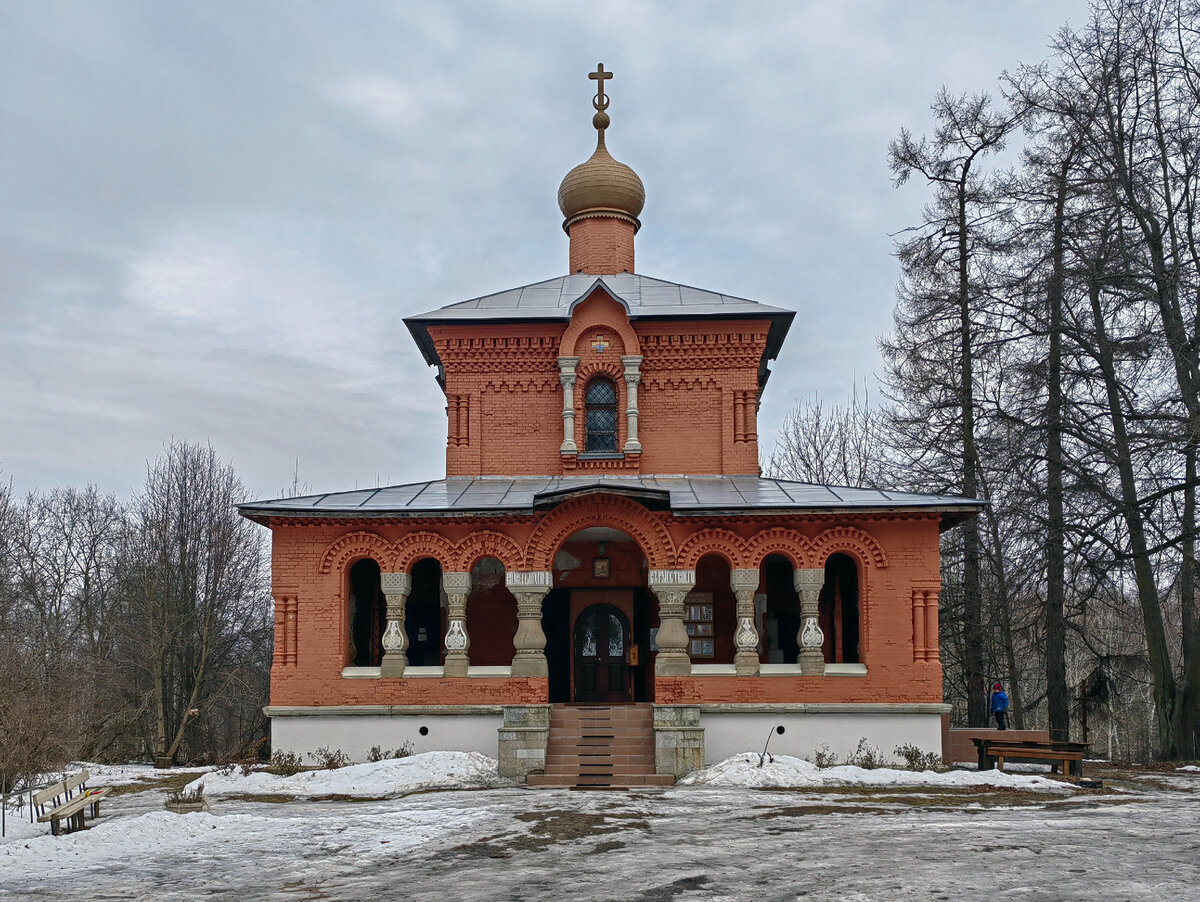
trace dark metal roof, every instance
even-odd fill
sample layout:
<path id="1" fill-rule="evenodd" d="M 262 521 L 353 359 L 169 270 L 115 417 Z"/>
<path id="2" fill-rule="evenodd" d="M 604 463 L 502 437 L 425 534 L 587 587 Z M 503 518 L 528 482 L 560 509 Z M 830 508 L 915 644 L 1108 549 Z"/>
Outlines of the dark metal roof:
<path id="1" fill-rule="evenodd" d="M 630 319 L 771 318 L 771 325 L 760 373 L 760 385 L 766 381 L 766 361 L 775 359 L 795 315 L 793 311 L 742 298 L 631 273 L 592 275 L 583 273 L 563 276 L 463 301 L 404 319 L 429 366 L 441 366 L 427 329 L 428 325 L 569 320 L 576 306 L 600 287 L 626 309 Z"/>
<path id="2" fill-rule="evenodd" d="M 462 477 L 387 487 L 240 504 L 241 514 L 264 525 L 271 518 L 391 518 L 440 516 L 532 514 L 574 496 L 596 492 L 622 494 L 655 509 L 668 509 L 677 515 L 824 512 L 889 512 L 922 510 L 941 513 L 943 530 L 976 514 L 987 502 L 956 496 L 929 495 L 821 485 L 750 476 L 564 476 L 556 477 Z"/>

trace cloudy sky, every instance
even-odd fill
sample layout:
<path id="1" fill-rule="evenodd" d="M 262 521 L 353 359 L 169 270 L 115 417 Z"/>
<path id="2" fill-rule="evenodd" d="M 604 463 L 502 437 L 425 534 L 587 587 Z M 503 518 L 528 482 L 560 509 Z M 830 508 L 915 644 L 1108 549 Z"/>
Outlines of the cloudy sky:
<path id="1" fill-rule="evenodd" d="M 1086 16 L 1085 0 L 831 2 L 551 2 L 489 3 L 119 2 L 10 0 L 0 7 L 0 472 L 20 490 L 90 482 L 126 497 L 142 482 L 146 464 L 172 437 L 210 441 L 259 496 L 276 496 L 293 475 L 318 492 L 444 476 L 444 399 L 401 321 L 404 316 L 566 272 L 567 244 L 556 203 L 557 183 L 594 148 L 588 73 L 601 60 L 612 71 L 609 149 L 641 175 L 648 193 L 636 250 L 639 272 L 795 309 L 797 317 L 764 399 L 760 428 L 764 455 L 786 410 L 815 393 L 834 403 L 880 371 L 875 339 L 889 328 L 897 270 L 890 235 L 915 221 L 926 193 L 920 184 L 893 189 L 886 164 L 887 143 L 905 124 L 918 134 L 929 129 L 929 103 L 942 83 L 957 92 L 993 89 L 999 71 L 1045 58 L 1051 33 Z"/>

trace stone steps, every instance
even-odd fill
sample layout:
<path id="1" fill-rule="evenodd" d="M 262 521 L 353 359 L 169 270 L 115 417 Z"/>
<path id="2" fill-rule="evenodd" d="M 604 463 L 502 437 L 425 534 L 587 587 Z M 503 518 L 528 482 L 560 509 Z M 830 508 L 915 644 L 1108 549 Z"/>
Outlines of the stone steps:
<path id="1" fill-rule="evenodd" d="M 600 789 L 674 785 L 674 776 L 655 773 L 655 747 L 652 710 L 649 705 L 580 706 L 554 705 L 551 710 L 550 729 L 544 774 L 530 774 L 526 782 L 531 786 L 552 786 Z"/>

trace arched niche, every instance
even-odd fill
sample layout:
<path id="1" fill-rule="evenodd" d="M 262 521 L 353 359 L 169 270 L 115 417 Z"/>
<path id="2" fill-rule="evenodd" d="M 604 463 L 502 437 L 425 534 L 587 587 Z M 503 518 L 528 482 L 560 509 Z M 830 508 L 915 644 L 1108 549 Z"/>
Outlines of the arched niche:
<path id="1" fill-rule="evenodd" d="M 358 667 L 379 667 L 382 659 L 382 636 L 386 626 L 386 606 L 381 587 L 381 566 L 374 558 L 366 557 L 358 560 L 348 568 L 346 592 L 348 624 L 346 658 L 348 665 Z"/>
<path id="2" fill-rule="evenodd" d="M 445 628 L 444 610 L 445 606 L 441 585 L 442 565 L 436 558 L 424 557 L 414 562 L 411 569 L 412 587 L 406 602 L 405 629 L 410 643 L 406 654 L 411 667 L 436 666 L 442 664 L 442 645 Z"/>
<path id="3" fill-rule="evenodd" d="M 819 598 L 819 622 L 825 637 L 822 651 L 826 663 L 861 663 L 860 579 L 858 562 L 849 554 L 839 552 L 831 555 L 825 561 L 825 581 Z"/>
<path id="4" fill-rule="evenodd" d="M 513 638 L 518 626 L 516 599 L 505 585 L 505 565 L 496 557 L 486 556 L 476 560 L 470 570 L 471 587 L 466 606 L 466 630 L 471 639 L 471 664 L 475 666 L 509 666 L 515 654 Z"/>

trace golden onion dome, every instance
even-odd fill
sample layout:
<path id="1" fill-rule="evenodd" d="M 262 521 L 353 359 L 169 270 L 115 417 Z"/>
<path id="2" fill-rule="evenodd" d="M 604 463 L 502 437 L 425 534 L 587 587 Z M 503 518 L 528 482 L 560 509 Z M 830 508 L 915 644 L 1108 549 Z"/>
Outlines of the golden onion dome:
<path id="1" fill-rule="evenodd" d="M 644 205 L 645 191 L 642 181 L 632 168 L 615 160 L 605 147 L 605 130 L 609 123 L 609 115 L 600 109 L 592 119 L 598 131 L 597 148 L 588 160 L 572 169 L 562 180 L 558 193 L 558 203 L 565 218 L 564 229 L 568 228 L 571 223 L 587 216 L 610 216 L 630 220 L 636 228 L 641 226 L 637 218 Z"/>

